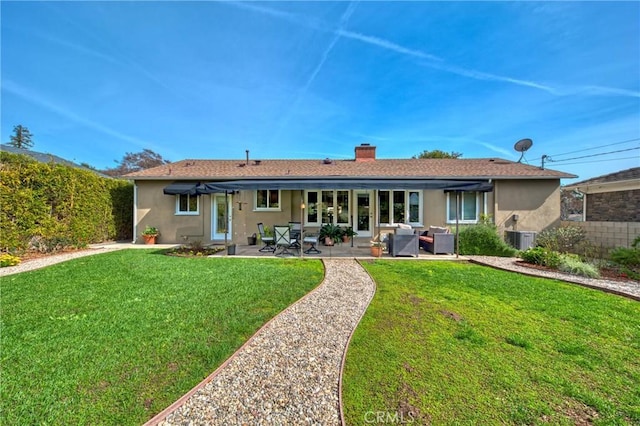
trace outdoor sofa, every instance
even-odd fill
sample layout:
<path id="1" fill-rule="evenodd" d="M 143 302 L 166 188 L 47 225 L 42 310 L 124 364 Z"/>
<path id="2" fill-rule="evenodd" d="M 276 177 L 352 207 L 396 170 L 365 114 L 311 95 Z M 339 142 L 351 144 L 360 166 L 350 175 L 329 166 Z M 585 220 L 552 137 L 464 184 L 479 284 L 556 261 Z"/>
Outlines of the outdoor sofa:
<path id="1" fill-rule="evenodd" d="M 422 233 L 419 237 L 419 245 L 424 250 L 436 254 L 449 254 L 454 253 L 454 242 L 455 238 L 454 234 L 450 233 L 449 228 L 430 226 L 428 230 Z"/>

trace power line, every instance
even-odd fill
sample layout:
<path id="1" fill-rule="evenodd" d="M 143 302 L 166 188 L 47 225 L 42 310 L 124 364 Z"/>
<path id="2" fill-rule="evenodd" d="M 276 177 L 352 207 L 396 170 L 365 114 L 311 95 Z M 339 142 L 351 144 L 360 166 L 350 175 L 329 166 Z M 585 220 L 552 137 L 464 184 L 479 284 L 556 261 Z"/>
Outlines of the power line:
<path id="1" fill-rule="evenodd" d="M 600 153 L 583 156 L 578 157 L 574 157 L 566 159 L 557 160 L 553 160 L 552 157 L 547 156 L 547 159 L 549 162 L 560 163 L 573 160 L 578 159 L 593 157 L 612 154 L 615 153 L 631 151 L 640 149 L 640 147 L 633 147 L 635 148 L 631 148 L 620 150 L 612 151 L 604 153 Z"/>
<path id="2" fill-rule="evenodd" d="M 631 139 L 603 145 L 595 147 L 583 149 L 576 151 L 569 152 L 558 154 L 554 154 L 550 156 L 554 157 L 561 156 L 581 152 L 598 149 L 622 144 L 631 142 L 640 141 L 640 138 L 633 138 L 635 139 Z M 539 157 L 530 161 L 536 161 L 541 159 L 543 157 Z"/>
<path id="3" fill-rule="evenodd" d="M 561 166 L 574 165 L 580 164 L 597 163 L 603 162 L 614 161 L 630 159 L 635 159 L 639 158 L 635 156 L 633 157 L 616 158 L 612 159 L 603 159 L 591 161 L 587 161 L 570 163 L 565 163 L 561 164 Z"/>

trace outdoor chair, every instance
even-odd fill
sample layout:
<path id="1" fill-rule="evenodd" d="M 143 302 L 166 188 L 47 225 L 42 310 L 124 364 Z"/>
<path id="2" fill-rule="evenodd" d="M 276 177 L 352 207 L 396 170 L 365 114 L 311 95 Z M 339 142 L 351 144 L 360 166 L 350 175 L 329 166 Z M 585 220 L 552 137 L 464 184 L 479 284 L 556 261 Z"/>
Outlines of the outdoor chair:
<path id="1" fill-rule="evenodd" d="M 300 248 L 300 243 L 302 227 L 301 222 L 289 222 L 289 226 L 290 230 L 291 238 L 297 242 L 294 245 L 295 248 Z"/>
<path id="2" fill-rule="evenodd" d="M 279 247 L 281 251 L 275 254 L 277 256 L 283 256 L 288 255 L 292 256 L 295 254 L 289 250 L 292 249 L 296 249 L 297 240 L 291 238 L 291 231 L 289 226 L 274 226 L 276 252 Z"/>
<path id="3" fill-rule="evenodd" d="M 418 257 L 419 251 L 419 241 L 418 236 L 410 226 L 406 225 L 407 226 L 400 226 L 396 228 L 394 233 L 389 235 L 389 253 L 393 256 L 414 256 Z"/>
<path id="4" fill-rule="evenodd" d="M 309 233 L 308 235 L 306 232 L 302 239 L 302 244 L 309 244 L 310 246 L 308 249 L 304 250 L 305 255 L 306 254 L 319 254 L 322 252 L 316 248 L 317 245 L 319 240 L 319 235 L 316 233 Z"/>
<path id="5" fill-rule="evenodd" d="M 276 249 L 274 237 L 266 236 L 263 223 L 258 223 L 257 225 L 262 243 L 264 244 L 262 248 L 259 249 L 260 252 L 275 252 Z"/>

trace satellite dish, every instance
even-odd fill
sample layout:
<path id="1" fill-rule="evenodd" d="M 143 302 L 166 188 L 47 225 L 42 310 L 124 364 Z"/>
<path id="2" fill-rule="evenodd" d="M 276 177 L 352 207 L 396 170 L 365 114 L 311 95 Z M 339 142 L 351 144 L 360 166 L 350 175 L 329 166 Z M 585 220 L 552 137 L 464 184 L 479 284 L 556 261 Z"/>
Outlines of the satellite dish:
<path id="1" fill-rule="evenodd" d="M 521 162 L 524 156 L 524 153 L 529 149 L 530 149 L 533 144 L 532 140 L 528 138 L 524 138 L 526 139 L 522 139 L 515 143 L 514 148 L 516 151 L 521 153 L 521 156 L 517 163 Z"/>

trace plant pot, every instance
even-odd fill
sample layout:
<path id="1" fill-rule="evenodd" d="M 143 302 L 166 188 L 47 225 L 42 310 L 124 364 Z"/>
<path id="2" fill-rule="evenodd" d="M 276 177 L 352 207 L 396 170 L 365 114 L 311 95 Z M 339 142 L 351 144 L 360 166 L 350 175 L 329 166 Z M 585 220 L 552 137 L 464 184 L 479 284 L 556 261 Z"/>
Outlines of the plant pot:
<path id="1" fill-rule="evenodd" d="M 156 244 L 157 235 L 149 235 L 143 234 L 142 236 L 145 242 L 145 244 Z"/>
<path id="2" fill-rule="evenodd" d="M 345 235 L 343 236 L 342 237 L 342 241 L 343 243 L 347 243 L 349 242 L 349 238 L 351 237 Z"/>
<path id="3" fill-rule="evenodd" d="M 324 244 L 326 246 L 333 246 L 334 244 L 334 242 L 332 238 L 330 237 L 325 237 Z"/>
<path id="4" fill-rule="evenodd" d="M 236 245 L 234 244 L 227 246 L 227 254 L 230 255 L 235 255 L 236 253 Z"/>
<path id="5" fill-rule="evenodd" d="M 256 245 L 257 241 L 256 242 L 257 238 L 254 234 L 254 236 L 249 236 L 247 237 L 248 243 L 248 245 Z"/>
<path id="6" fill-rule="evenodd" d="M 373 257 L 381 257 L 383 249 L 383 247 L 379 246 L 372 246 L 371 249 L 371 253 Z"/>

